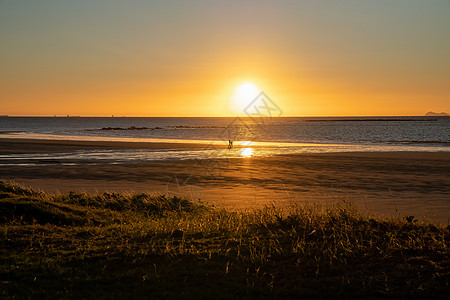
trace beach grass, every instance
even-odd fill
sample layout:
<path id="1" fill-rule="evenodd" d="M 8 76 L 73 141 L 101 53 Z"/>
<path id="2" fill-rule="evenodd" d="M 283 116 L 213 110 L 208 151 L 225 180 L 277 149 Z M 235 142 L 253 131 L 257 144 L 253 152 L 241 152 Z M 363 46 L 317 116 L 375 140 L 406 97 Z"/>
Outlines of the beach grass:
<path id="1" fill-rule="evenodd" d="M 449 289 L 450 265 L 448 246 L 450 237 L 450 227 L 419 222 L 412 215 L 394 219 L 363 216 L 349 204 L 344 203 L 333 207 L 294 207 L 284 211 L 273 206 L 261 210 L 234 212 L 215 208 L 200 202 L 194 203 L 178 196 L 106 193 L 98 195 L 71 193 L 64 195 L 52 195 L 23 188 L 6 181 L 0 181 L 0 294 L 2 298 L 122 298 L 181 298 L 185 299 L 276 298 L 447 298 Z"/>

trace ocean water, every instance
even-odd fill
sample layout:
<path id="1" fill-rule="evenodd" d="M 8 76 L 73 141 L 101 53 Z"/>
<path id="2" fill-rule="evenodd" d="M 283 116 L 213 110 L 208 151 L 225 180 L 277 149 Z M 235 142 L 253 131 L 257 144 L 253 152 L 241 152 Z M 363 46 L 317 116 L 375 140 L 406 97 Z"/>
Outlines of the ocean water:
<path id="1" fill-rule="evenodd" d="M 235 131 L 240 130 L 231 138 L 263 142 L 285 142 L 302 143 L 386 145 L 407 145 L 450 146 L 450 117 L 368 117 L 288 118 L 277 118 L 260 121 L 247 118 L 160 118 L 153 117 L 145 118 L 138 118 L 118 117 L 114 118 L 82 117 L 0 117 L 0 130 L 2 134 L 13 133 L 98 137 L 109 138 L 113 137 L 128 138 L 184 139 L 189 140 L 220 140 L 224 131 L 231 128 Z"/>
<path id="2" fill-rule="evenodd" d="M 146 141 L 187 142 L 205 143 L 205 149 L 189 150 L 184 149 L 174 150 L 81 151 L 69 154 L 64 154 L 0 156 L 1 162 L 16 164 L 19 159 L 25 164 L 30 163 L 34 160 L 44 161 L 64 158 L 67 161 L 89 160 L 103 162 L 112 162 L 136 160 L 149 160 L 211 158 L 211 154 L 207 147 L 209 143 L 227 143 L 231 139 L 236 144 L 246 145 L 243 149 L 232 149 L 221 154 L 230 157 L 244 157 L 283 154 L 357 151 L 368 151 L 372 152 L 383 151 L 450 151 L 450 117 L 331 117 L 323 118 L 285 117 L 269 119 L 249 118 L 164 118 L 150 117 L 146 118 L 118 117 L 0 117 L 0 137 L 55 139 L 82 140 Z"/>

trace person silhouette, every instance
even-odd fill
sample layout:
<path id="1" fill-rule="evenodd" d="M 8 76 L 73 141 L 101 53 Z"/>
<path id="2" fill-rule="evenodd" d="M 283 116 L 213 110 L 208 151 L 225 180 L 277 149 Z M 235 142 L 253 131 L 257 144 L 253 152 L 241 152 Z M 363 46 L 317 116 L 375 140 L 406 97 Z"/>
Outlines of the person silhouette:
<path id="1" fill-rule="evenodd" d="M 229 140 L 228 147 L 228 149 L 232 149 L 233 147 L 233 141 Z"/>

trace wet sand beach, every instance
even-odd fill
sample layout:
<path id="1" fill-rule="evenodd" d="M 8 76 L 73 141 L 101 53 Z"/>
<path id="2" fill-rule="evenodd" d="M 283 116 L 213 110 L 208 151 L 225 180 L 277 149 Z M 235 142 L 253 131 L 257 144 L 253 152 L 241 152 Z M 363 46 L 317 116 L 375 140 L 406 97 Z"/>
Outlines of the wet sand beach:
<path id="1" fill-rule="evenodd" d="M 179 194 L 196 200 L 200 199 L 215 205 L 233 209 L 245 209 L 260 208 L 266 205 L 287 206 L 294 204 L 331 204 L 344 201 L 354 203 L 361 211 L 387 216 L 414 216 L 423 220 L 427 218 L 432 221 L 447 224 L 450 216 L 450 152 L 356 152 L 352 153 L 334 153 L 283 155 L 226 159 L 222 158 L 197 160 L 141 161 L 135 163 L 95 164 L 63 165 L 58 163 L 27 166 L 0 165 L 0 178 L 13 180 L 26 186 L 52 193 L 65 193 L 71 191 L 95 193 L 110 192 L 149 192 Z M 67 152 L 86 149 L 201 149 L 204 145 L 190 144 L 57 141 L 0 139 L 0 154 Z"/>
<path id="2" fill-rule="evenodd" d="M 205 144 L 185 143 L 171 143 L 131 142 L 99 141 L 87 141 L 65 140 L 28 139 L 22 138 L 0 138 L 0 154 L 20 154 L 43 153 L 53 153 L 68 152 L 80 150 L 96 150 L 100 149 L 105 150 L 141 149 L 169 149 L 188 148 L 188 149 L 205 147 Z M 223 146 L 224 149 L 227 146 Z"/>

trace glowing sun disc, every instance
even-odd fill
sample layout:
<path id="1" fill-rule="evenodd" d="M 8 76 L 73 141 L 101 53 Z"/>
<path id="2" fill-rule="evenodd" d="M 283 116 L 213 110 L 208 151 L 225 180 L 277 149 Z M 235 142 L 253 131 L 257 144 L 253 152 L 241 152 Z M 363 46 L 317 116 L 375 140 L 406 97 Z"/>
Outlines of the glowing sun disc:
<path id="1" fill-rule="evenodd" d="M 240 113 L 244 111 L 244 110 L 260 93 L 261 92 L 259 88 L 255 85 L 252 83 L 248 82 L 242 84 L 237 87 L 233 95 L 232 102 L 232 109 L 235 111 Z"/>

